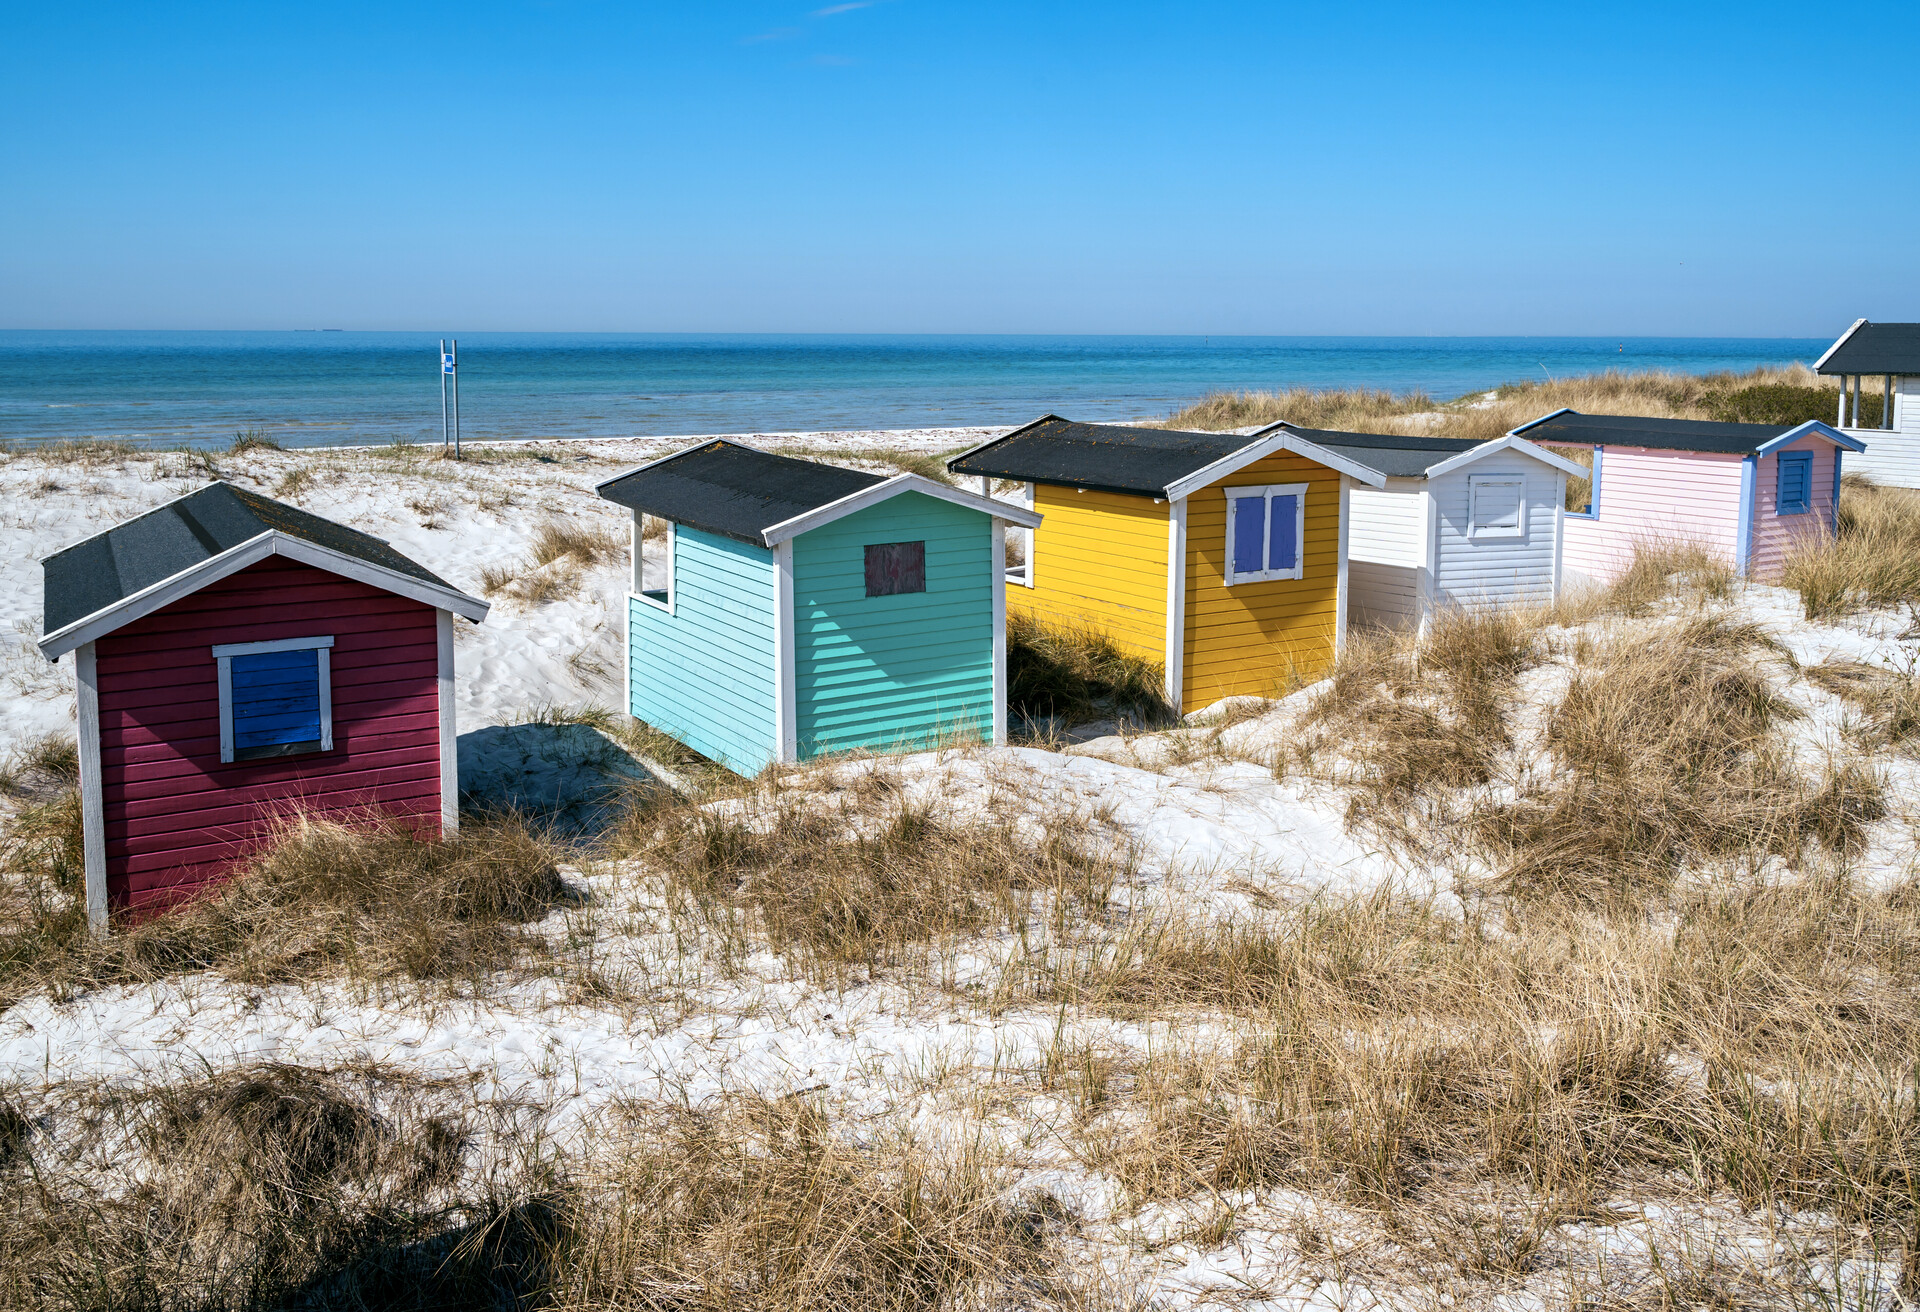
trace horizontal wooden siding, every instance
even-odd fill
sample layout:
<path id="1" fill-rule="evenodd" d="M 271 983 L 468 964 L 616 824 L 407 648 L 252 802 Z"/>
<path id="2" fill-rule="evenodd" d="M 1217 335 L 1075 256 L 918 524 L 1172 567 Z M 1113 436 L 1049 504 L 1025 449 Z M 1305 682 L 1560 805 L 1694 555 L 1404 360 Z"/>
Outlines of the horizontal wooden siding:
<path id="1" fill-rule="evenodd" d="M 1146 496 L 1129 496 L 1037 485 L 1033 508 L 1045 517 L 1034 535 L 1033 587 L 1009 587 L 1008 606 L 1056 624 L 1092 628 L 1110 635 L 1122 650 L 1157 663 L 1165 656 L 1169 506 Z"/>
<path id="2" fill-rule="evenodd" d="M 1808 512 L 1782 515 L 1778 508 L 1779 453 L 1757 460 L 1755 509 L 1749 575 L 1758 581 L 1769 582 L 1776 580 L 1794 543 L 1801 538 L 1830 532 L 1834 525 L 1835 463 L 1837 449 L 1826 439 L 1808 436 L 1788 446 L 1784 452 L 1806 452 L 1812 454 L 1812 476 Z M 1849 457 L 1842 467 L 1852 463 Z"/>
<path id="3" fill-rule="evenodd" d="M 1554 598 L 1555 523 L 1563 495 L 1559 472 L 1514 451 L 1486 456 L 1465 467 L 1428 480 L 1437 516 L 1434 591 L 1435 605 L 1474 609 L 1510 605 L 1548 605 Z M 1511 476 L 1523 479 L 1523 531 L 1520 537 L 1474 537 L 1470 530 L 1471 478 L 1478 476 Z"/>
<path id="4" fill-rule="evenodd" d="M 993 626 L 991 517 L 918 493 L 906 493 L 801 535 L 793 543 L 793 576 L 797 753 L 804 760 L 830 751 L 919 749 L 943 741 L 991 736 Z M 925 542 L 925 592 L 867 597 L 864 551 L 870 543 Z"/>
<path id="5" fill-rule="evenodd" d="M 109 900 L 116 908 L 156 909 L 222 879 L 233 863 L 258 847 L 274 816 L 296 809 L 341 816 L 372 810 L 404 816 L 423 829 L 438 831 L 440 803 L 437 633 L 435 608 L 277 556 L 249 567 L 98 640 L 95 646 L 100 694 L 102 776 Z M 221 764 L 217 668 L 212 645 L 333 635 L 330 659 L 334 751 Z"/>
<path id="6" fill-rule="evenodd" d="M 774 577 L 771 550 L 679 524 L 672 535 L 674 613 L 630 597 L 630 713 L 740 774 L 753 775 L 775 758 Z"/>
<path id="7" fill-rule="evenodd" d="M 1609 446 L 1602 451 L 1598 519 L 1568 515 L 1563 522 L 1563 567 L 1571 581 L 1612 582 L 1631 565 L 1638 544 L 1696 543 L 1731 564 L 1737 558 L 1742 456 L 1731 454 L 1680 452 Z"/>
<path id="8" fill-rule="evenodd" d="M 1187 564 L 1183 711 L 1192 711 L 1233 695 L 1273 696 L 1297 683 L 1319 679 L 1333 662 L 1338 604 L 1338 553 L 1341 478 L 1337 472 L 1291 453 L 1280 453 L 1257 462 L 1187 498 Z M 1302 578 L 1225 586 L 1227 508 L 1224 487 L 1307 483 Z"/>

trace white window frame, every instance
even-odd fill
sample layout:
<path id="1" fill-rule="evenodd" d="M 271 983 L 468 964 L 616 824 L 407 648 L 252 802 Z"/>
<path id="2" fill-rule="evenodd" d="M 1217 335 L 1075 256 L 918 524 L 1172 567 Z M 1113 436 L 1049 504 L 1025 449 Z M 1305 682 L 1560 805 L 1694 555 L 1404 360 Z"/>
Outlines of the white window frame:
<path id="1" fill-rule="evenodd" d="M 1481 474 L 1469 476 L 1468 536 L 1470 540 L 1493 539 L 1512 540 L 1525 538 L 1528 518 L 1527 480 L 1525 474 Z M 1482 487 L 1509 486 L 1517 488 L 1515 522 L 1512 527 L 1484 525 L 1480 522 L 1478 497 Z"/>
<path id="2" fill-rule="evenodd" d="M 210 652 L 217 662 L 221 763 L 235 763 L 234 723 L 231 676 L 231 661 L 234 657 L 290 651 L 317 650 L 318 699 L 321 737 L 318 752 L 328 752 L 334 749 L 330 679 L 330 649 L 335 644 L 332 636 L 312 637 L 244 643 L 213 645 Z M 259 760 L 284 759 L 279 757 L 263 757 Z"/>
<path id="3" fill-rule="evenodd" d="M 1225 558 L 1224 563 L 1225 585 L 1230 587 L 1245 583 L 1300 579 L 1304 577 L 1304 535 L 1309 484 L 1283 484 L 1225 488 L 1227 507 L 1224 532 Z M 1234 566 L 1234 531 L 1235 501 L 1251 497 L 1261 498 L 1263 502 L 1263 557 L 1271 545 L 1268 524 L 1271 497 L 1289 495 L 1297 497 L 1295 565 L 1292 569 L 1268 569 L 1250 572 L 1236 572 Z"/>
<path id="4" fill-rule="evenodd" d="M 666 597 L 664 601 L 647 595 L 643 590 L 643 562 L 642 557 L 645 512 L 635 509 L 633 513 L 633 522 L 631 530 L 631 554 L 632 574 L 630 595 L 641 602 L 671 615 L 675 612 L 676 591 L 675 586 L 676 522 L 657 515 L 667 527 L 663 539 L 666 556 Z"/>

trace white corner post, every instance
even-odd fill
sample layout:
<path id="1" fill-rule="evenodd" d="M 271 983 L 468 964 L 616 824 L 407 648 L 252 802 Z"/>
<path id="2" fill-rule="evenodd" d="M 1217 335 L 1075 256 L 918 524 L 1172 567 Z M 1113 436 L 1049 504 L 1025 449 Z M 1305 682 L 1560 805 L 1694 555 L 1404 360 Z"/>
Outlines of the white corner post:
<path id="1" fill-rule="evenodd" d="M 775 577 L 775 759 L 779 764 L 797 761 L 797 734 L 795 656 L 795 622 L 792 565 L 792 539 L 777 543 L 772 549 Z"/>
<path id="2" fill-rule="evenodd" d="M 1429 485 L 1421 490 L 1421 528 L 1423 560 L 1418 579 L 1418 613 L 1416 635 L 1418 639 L 1424 639 L 1431 625 L 1433 612 L 1439 596 L 1437 573 L 1440 518 L 1435 494 Z"/>
<path id="3" fill-rule="evenodd" d="M 1166 634 L 1164 670 L 1166 699 L 1176 715 L 1184 714 L 1184 669 L 1186 566 L 1186 530 L 1187 498 L 1181 497 L 1169 500 L 1169 515 Z"/>
<path id="4" fill-rule="evenodd" d="M 89 641 L 76 649 L 77 736 L 81 799 L 85 904 L 90 932 L 98 936 L 108 930 L 108 910 L 99 695 L 95 645 Z"/>
<path id="5" fill-rule="evenodd" d="M 439 608 L 436 612 L 438 718 L 440 769 L 440 817 L 443 837 L 457 833 L 459 826 L 455 651 L 452 611 Z"/>
<path id="6" fill-rule="evenodd" d="M 1334 644 L 1336 660 L 1344 651 L 1346 640 L 1347 618 L 1350 594 L 1349 587 L 1349 544 L 1351 476 L 1341 472 L 1339 484 L 1336 610 Z"/>
<path id="7" fill-rule="evenodd" d="M 1553 519 L 1552 566 L 1550 600 L 1556 605 L 1561 596 L 1563 575 L 1563 528 L 1565 513 L 1565 494 L 1567 487 L 1567 474 L 1556 470 L 1556 494 Z"/>
<path id="8" fill-rule="evenodd" d="M 1847 396 L 1847 378 L 1843 375 L 1840 379 L 1840 383 L 1838 391 L 1838 410 L 1836 422 L 1836 427 L 1846 428 Z"/>
<path id="9" fill-rule="evenodd" d="M 991 520 L 992 618 L 992 741 L 995 746 L 1005 746 L 1008 740 L 1009 722 L 1007 663 L 1006 545 L 1006 522 L 996 517 Z"/>

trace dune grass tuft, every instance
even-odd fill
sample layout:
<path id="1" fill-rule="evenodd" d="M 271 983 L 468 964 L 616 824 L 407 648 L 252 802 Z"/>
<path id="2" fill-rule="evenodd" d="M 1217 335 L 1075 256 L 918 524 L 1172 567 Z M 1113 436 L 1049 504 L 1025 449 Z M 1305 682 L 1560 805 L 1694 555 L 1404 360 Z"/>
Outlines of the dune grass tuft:
<path id="1" fill-rule="evenodd" d="M 1122 714 L 1152 725 L 1169 723 L 1177 717 L 1164 695 L 1164 674 L 1160 665 L 1124 651 L 1110 636 L 1096 630 L 1050 623 L 1023 612 L 1010 611 L 1007 617 L 1008 701 L 1013 714 L 1033 720 L 1059 717 L 1073 723 Z"/>
<path id="2" fill-rule="evenodd" d="M 1780 584 L 1799 592 L 1808 619 L 1834 619 L 1863 609 L 1920 604 L 1920 492 L 1878 486 L 1853 474 L 1843 476 L 1837 534 L 1808 534 L 1793 546 L 1782 565 Z"/>

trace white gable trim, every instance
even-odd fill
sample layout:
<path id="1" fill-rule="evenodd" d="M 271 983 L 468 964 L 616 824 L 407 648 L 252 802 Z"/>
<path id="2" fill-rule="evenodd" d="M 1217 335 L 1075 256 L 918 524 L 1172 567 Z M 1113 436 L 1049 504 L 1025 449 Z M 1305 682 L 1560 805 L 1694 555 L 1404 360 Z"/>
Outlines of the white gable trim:
<path id="1" fill-rule="evenodd" d="M 1756 449 L 1755 454 L 1764 457 L 1806 436 L 1819 436 L 1846 450 L 1858 453 L 1867 451 L 1867 444 L 1818 420 L 1811 420 L 1767 442 Z"/>
<path id="2" fill-rule="evenodd" d="M 490 603 L 272 529 L 197 565 L 146 587 L 117 602 L 43 637 L 37 646 L 51 661 L 262 560 L 277 555 L 403 596 L 436 608 L 453 611 L 476 623 L 485 619 Z"/>
<path id="3" fill-rule="evenodd" d="M 1382 473 L 1331 451 L 1301 437 L 1288 429 L 1283 421 L 1256 434 L 1249 445 L 1168 485 L 1164 492 L 1170 501 L 1183 498 L 1264 458 L 1283 452 L 1289 452 L 1355 478 L 1375 488 L 1384 488 L 1386 480 Z"/>
<path id="4" fill-rule="evenodd" d="M 1578 413 L 1571 407 L 1562 407 L 1557 410 L 1521 425 L 1509 431 L 1508 436 L 1516 436 L 1536 426 L 1546 423 L 1563 415 Z M 1579 445 L 1587 445 L 1586 442 Z"/>
<path id="5" fill-rule="evenodd" d="M 1432 466 L 1425 472 L 1429 478 L 1445 474 L 1497 453 L 1508 451 L 1539 461 L 1565 474 L 1579 476 L 1587 474 L 1586 468 L 1531 441 L 1509 434 L 1504 437 L 1489 441 Z"/>
<path id="6" fill-rule="evenodd" d="M 769 548 L 906 492 L 917 492 L 1027 528 L 1037 528 L 1042 521 L 1042 515 L 1010 503 L 979 496 L 914 474 L 902 474 L 766 528 L 761 534 Z"/>
<path id="7" fill-rule="evenodd" d="M 1869 322 L 1866 318 L 1855 319 L 1853 324 L 1832 344 L 1812 366 L 1813 370 L 1817 372 L 1824 366 L 1829 358 L 1855 334 L 1860 328 Z"/>

